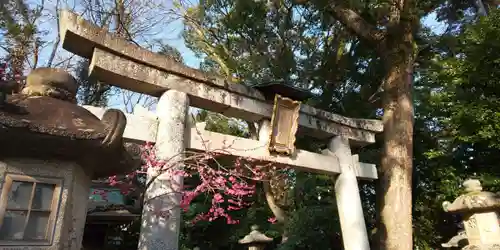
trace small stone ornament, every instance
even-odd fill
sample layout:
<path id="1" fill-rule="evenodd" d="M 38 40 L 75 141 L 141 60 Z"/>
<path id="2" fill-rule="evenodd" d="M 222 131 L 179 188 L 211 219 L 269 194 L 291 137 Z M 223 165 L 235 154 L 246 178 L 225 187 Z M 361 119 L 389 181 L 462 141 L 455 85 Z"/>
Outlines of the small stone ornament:
<path id="1" fill-rule="evenodd" d="M 500 196 L 491 192 L 483 191 L 479 180 L 469 179 L 463 183 L 466 193 L 460 196 L 453 202 L 444 202 L 443 207 L 444 211 L 452 213 L 457 213 L 462 214 L 465 231 L 466 232 L 453 237 L 463 243 L 465 234 L 468 243 L 464 245 L 453 244 L 453 238 L 447 243 L 443 244 L 443 247 L 464 247 L 461 249 L 473 250 L 471 249 L 484 250 L 500 250 L 500 228 L 499 219 L 497 213 L 500 209 Z"/>
<path id="2" fill-rule="evenodd" d="M 264 250 L 267 244 L 268 244 L 273 241 L 273 239 L 260 232 L 259 233 L 259 228 L 257 225 L 253 225 L 252 227 L 251 225 L 251 232 L 242 239 L 239 240 L 239 243 L 243 245 L 247 245 L 248 246 L 248 250 Z"/>

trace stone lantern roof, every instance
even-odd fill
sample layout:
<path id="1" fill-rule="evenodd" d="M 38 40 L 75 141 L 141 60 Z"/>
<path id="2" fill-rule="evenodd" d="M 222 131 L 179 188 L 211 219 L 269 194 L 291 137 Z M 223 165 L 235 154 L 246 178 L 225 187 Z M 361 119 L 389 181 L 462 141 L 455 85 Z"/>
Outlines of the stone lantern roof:
<path id="1" fill-rule="evenodd" d="M 2 88 L 4 96 L 0 106 L 0 157 L 51 159 L 65 160 L 77 162 L 94 178 L 102 177 L 129 171 L 140 165 L 138 146 L 132 144 L 124 145 L 122 136 L 127 122 L 122 110 L 108 109 L 101 120 L 85 109 L 76 104 L 77 82 L 70 74 L 60 69 L 44 68 L 39 68 L 32 71 L 27 77 L 25 86 L 20 94 L 13 94 L 6 97 L 7 91 Z"/>
<path id="2" fill-rule="evenodd" d="M 500 209 L 500 195 L 490 192 L 482 191 L 482 187 L 480 181 L 473 179 L 469 179 L 471 180 L 466 180 L 463 184 L 466 193 L 460 196 L 452 203 L 448 202 L 443 202 L 443 208 L 446 212 L 459 213 L 472 213 L 486 211 L 494 211 Z"/>
<path id="3" fill-rule="evenodd" d="M 238 242 L 241 244 L 251 245 L 254 244 L 263 244 L 268 243 L 273 241 L 273 239 L 258 231 L 259 229 L 260 228 L 256 225 L 252 225 L 254 226 L 251 226 L 251 232 L 242 239 L 241 238 Z"/>

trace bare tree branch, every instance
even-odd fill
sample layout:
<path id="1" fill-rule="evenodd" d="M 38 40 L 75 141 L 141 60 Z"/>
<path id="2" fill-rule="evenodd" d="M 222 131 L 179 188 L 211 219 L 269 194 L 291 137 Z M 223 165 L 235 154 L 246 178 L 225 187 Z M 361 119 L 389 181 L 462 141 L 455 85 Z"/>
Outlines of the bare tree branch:
<path id="1" fill-rule="evenodd" d="M 75 55 L 73 54 L 70 55 L 72 56 L 68 56 L 70 57 L 64 59 L 59 62 L 54 64 L 53 66 L 55 67 L 59 67 L 64 64 L 65 64 L 67 65 L 63 66 L 64 68 L 69 69 L 71 64 L 71 60 L 73 59 Z"/>
<path id="2" fill-rule="evenodd" d="M 353 10 L 335 3 L 330 5 L 330 9 L 333 16 L 346 27 L 353 32 L 362 39 L 372 44 L 379 45 L 385 39 L 386 35 L 386 31 L 378 29 L 373 25 L 369 23 L 365 20 L 357 13 Z"/>
<path id="3" fill-rule="evenodd" d="M 60 0 L 56 0 L 56 4 L 55 8 L 56 14 L 56 18 L 57 32 L 56 39 L 53 45 L 49 58 L 48 57 L 47 67 L 51 67 L 57 51 L 60 41 L 60 32 L 59 23 L 60 21 L 59 14 Z"/>

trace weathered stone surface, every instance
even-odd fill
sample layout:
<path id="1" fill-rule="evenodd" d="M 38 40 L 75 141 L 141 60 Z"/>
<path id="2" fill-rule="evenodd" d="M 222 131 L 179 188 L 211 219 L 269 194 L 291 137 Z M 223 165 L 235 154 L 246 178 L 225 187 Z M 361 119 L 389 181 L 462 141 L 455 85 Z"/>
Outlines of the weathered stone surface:
<path id="1" fill-rule="evenodd" d="M 250 139 L 223 134 L 205 130 L 204 126 L 200 122 L 190 129 L 190 134 L 189 138 L 186 142 L 186 149 L 194 151 L 203 151 L 208 150 L 218 152 L 222 154 L 254 159 L 264 162 L 272 162 L 278 166 L 286 166 L 304 170 L 305 171 L 326 174 L 338 174 L 342 172 L 336 155 L 331 155 L 331 151 L 325 150 L 324 154 L 320 154 L 298 149 L 292 157 L 270 154 L 265 143 Z M 127 125 L 124 135 L 125 140 L 136 146 L 145 142 L 156 142 L 156 138 L 158 125 L 158 118 L 153 114 L 140 114 L 134 111 L 134 114 L 126 114 L 127 120 Z M 372 180 L 378 178 L 377 173 L 376 165 L 367 163 L 359 162 L 358 155 L 353 155 L 353 166 L 356 176 L 360 179 Z M 106 110 L 105 108 L 83 106 L 98 117 L 102 117 Z M 137 151 L 131 155 L 137 155 L 141 152 Z M 130 145 L 125 142 L 125 146 Z"/>
<path id="2" fill-rule="evenodd" d="M 93 77 L 126 89 L 157 96 L 169 89 L 173 89 L 187 93 L 190 97 L 190 105 L 209 110 L 229 116 L 255 122 L 265 119 L 271 119 L 273 105 L 262 99 L 251 98 L 213 85 L 205 84 L 188 79 L 169 75 L 163 71 L 144 65 L 96 48 L 93 55 L 89 72 Z M 333 135 L 342 135 L 348 138 L 361 143 L 371 143 L 375 141 L 375 134 L 380 130 L 372 130 L 363 128 L 374 120 L 352 119 L 315 109 L 302 104 L 299 119 L 299 134 L 320 138 L 329 138 Z"/>
<path id="3" fill-rule="evenodd" d="M 494 211 L 487 212 L 466 213 L 463 217 L 464 221 L 464 225 L 466 230 L 469 243 L 473 245 L 478 244 L 492 244 L 496 243 L 500 244 L 500 231 L 499 218 Z"/>
<path id="4" fill-rule="evenodd" d="M 259 227 L 257 225 L 253 225 L 251 228 L 251 232 L 243 238 L 238 241 L 241 244 L 251 244 L 268 243 L 273 241 L 273 239 L 267 236 L 259 231 Z"/>
<path id="5" fill-rule="evenodd" d="M 153 168 L 149 168 L 147 182 L 151 183 L 144 194 L 144 206 L 142 214 L 141 232 L 138 247 L 139 250 L 179 250 L 179 245 L 180 223 L 182 219 L 180 208 L 180 204 L 182 196 L 181 191 L 183 183 L 183 175 L 175 175 L 171 172 L 166 172 L 162 173 Z M 156 144 L 156 156 L 160 159 L 166 161 L 169 167 L 176 169 L 182 169 L 183 165 L 187 131 L 189 100 L 186 94 L 175 90 L 171 90 L 164 93 L 160 99 L 157 106 L 157 112 L 159 119 L 159 123 Z M 167 214 L 163 217 L 159 214 Z"/>
<path id="6" fill-rule="evenodd" d="M 12 95 L 7 100 L 11 107 L 0 110 L 0 124 L 5 127 L 13 129 L 20 129 L 29 132 L 42 133 L 54 136 L 61 136 L 84 140 L 102 139 L 106 136 L 105 127 L 103 123 L 89 112 L 71 103 L 53 98 L 44 96 Z"/>
<path id="7" fill-rule="evenodd" d="M 461 249 L 466 250 L 500 250 L 500 244 L 493 244 L 491 245 L 470 245 L 463 248 Z"/>
<path id="8" fill-rule="evenodd" d="M 448 242 L 441 244 L 443 248 L 461 248 L 467 245 L 468 245 L 468 241 L 467 236 L 465 231 L 460 231 L 457 235 L 453 236 Z"/>
<path id="9" fill-rule="evenodd" d="M 120 110 L 108 110 L 100 120 L 87 110 L 72 103 L 75 92 L 72 83 L 64 84 L 58 81 L 51 81 L 49 74 L 36 84 L 38 90 L 46 90 L 32 92 L 23 90 L 25 94 L 10 95 L 0 110 L 0 157 L 14 157 L 64 160 L 77 162 L 83 167 L 87 169 L 90 175 L 101 176 L 108 176 L 116 173 L 129 171 L 140 163 L 124 147 L 122 138 L 126 123 L 126 118 Z M 59 79 L 63 73 L 59 71 L 55 76 Z M 34 81 L 25 88 L 33 87 Z M 72 78 L 69 74 L 65 73 L 68 79 Z M 134 146 L 129 146 L 132 152 Z"/>
<path id="10" fill-rule="evenodd" d="M 197 88 L 195 93 L 186 91 L 191 97 L 193 106 L 198 102 L 200 107 L 218 112 L 222 109 L 226 115 L 254 121 L 271 117 L 270 103 L 265 102 L 263 95 L 255 89 L 239 84 L 235 84 L 180 64 L 163 56 L 138 47 L 105 31 L 86 21 L 81 17 L 70 11 L 61 11 L 61 36 L 64 48 L 74 53 L 87 58 L 93 58 L 92 66 L 94 75 L 101 77 L 110 84 L 115 84 L 125 88 L 155 96 L 159 96 L 166 89 L 173 88 L 182 91 L 179 87 L 189 88 L 183 85 L 198 86 L 206 91 L 210 90 L 215 97 L 206 99 L 200 92 Z M 299 133 L 306 133 L 314 137 L 327 138 L 333 135 L 342 135 L 353 140 L 361 142 L 374 142 L 374 133 L 381 132 L 383 128 L 381 121 L 377 120 L 355 119 L 344 117 L 303 105 L 301 109 L 300 126 Z M 246 110 L 237 105 L 240 100 L 244 102 L 253 102 L 257 104 L 249 106 L 245 103 Z M 235 96 L 233 100 L 224 102 L 216 101 L 217 98 L 225 99 L 231 94 Z M 177 76 L 184 79 L 169 80 L 168 74 Z M 172 85 L 174 81 L 178 85 Z"/>
<path id="11" fill-rule="evenodd" d="M 71 103 L 76 103 L 76 96 L 78 85 L 75 79 L 69 74 L 62 69 L 54 68 L 44 68 L 37 68 L 31 71 L 29 75 L 26 78 L 26 84 L 22 91 L 23 94 L 31 96 L 49 96 L 58 99 L 73 102 Z"/>
<path id="12" fill-rule="evenodd" d="M 73 162 L 54 160 L 44 160 L 13 158 L 3 158 L 0 162 L 0 193 L 2 193 L 3 183 L 7 174 L 14 174 L 38 177 L 48 177 L 62 180 L 59 202 L 57 206 L 55 219 L 52 238 L 52 244 L 47 246 L 27 246 L 21 242 L 17 245 L 1 245 L 0 250 L 22 249 L 33 250 L 58 250 L 62 249 L 75 250 L 80 250 L 83 228 L 86 216 L 86 207 L 88 196 L 87 184 L 90 183 L 90 179 L 83 171 L 81 167 Z"/>
<path id="13" fill-rule="evenodd" d="M 267 141 L 261 141 L 243 138 L 209 131 L 205 130 L 203 124 L 198 123 L 195 127 L 191 128 L 190 139 L 186 147 L 191 150 L 200 151 L 208 150 L 227 155 L 232 155 L 238 157 L 249 158 L 263 162 L 272 162 L 277 166 L 285 166 L 303 170 L 304 171 L 325 174 L 340 174 L 342 171 L 339 162 L 338 156 L 328 151 L 327 155 L 319 154 L 298 149 L 292 157 L 274 154 L 270 154 L 267 148 Z M 377 172 L 375 164 L 360 163 L 357 158 L 353 157 L 353 169 L 356 176 L 361 179 L 366 179 L 370 180 L 377 179 Z M 265 137 L 269 138 L 267 133 Z"/>
<path id="14" fill-rule="evenodd" d="M 80 250 L 83 238 L 84 230 L 86 220 L 88 201 L 88 194 L 90 187 L 91 179 L 84 169 L 80 167 L 75 167 L 74 169 L 73 176 L 72 185 L 73 183 L 72 192 L 70 195 L 71 200 L 68 203 L 68 210 L 71 211 L 71 217 L 66 217 L 66 223 L 68 234 L 67 243 L 68 241 L 68 247 L 65 249 L 76 250 Z"/>
<path id="15" fill-rule="evenodd" d="M 251 228 L 251 232 L 248 234 L 243 238 L 238 241 L 240 244 L 248 246 L 248 250 L 262 250 L 266 249 L 266 245 L 273 241 L 273 239 L 267 236 L 259 231 L 259 227 L 257 225 L 253 225 Z"/>
<path id="16" fill-rule="evenodd" d="M 464 224 L 468 242 L 469 245 L 462 249 L 495 249 L 494 245 L 500 245 L 500 226 L 497 212 L 500 205 L 500 199 L 498 195 L 490 192 L 482 191 L 481 183 L 477 180 L 468 180 L 463 183 L 466 193 L 457 198 L 453 203 L 447 202 L 443 202 L 443 209 L 448 212 L 458 213 L 462 214 Z"/>
<path id="17" fill-rule="evenodd" d="M 465 212 L 490 211 L 500 210 L 500 195 L 490 192 L 482 191 L 481 183 L 477 180 L 468 180 L 463 183 L 464 188 L 467 193 L 458 197 L 453 203 L 447 202 L 443 202 L 443 207 L 446 212 L 461 213 Z"/>
<path id="18" fill-rule="evenodd" d="M 138 115 L 134 110 L 134 114 L 125 114 L 127 125 L 124 131 L 123 137 L 126 141 L 130 141 L 139 143 L 150 142 L 155 142 L 158 126 L 158 121 L 157 117 Z M 84 105 L 86 106 L 81 106 L 89 111 L 98 118 L 102 120 L 102 118 L 109 108 L 104 108 Z"/>
<path id="19" fill-rule="evenodd" d="M 370 249 L 366 225 L 364 218 L 361 199 L 359 193 L 359 189 L 356 177 L 356 171 L 350 147 L 347 138 L 339 136 L 332 139 L 328 147 L 328 154 L 337 156 L 339 166 L 341 170 L 341 174 L 336 177 L 335 182 L 335 195 L 342 233 L 343 245 L 345 250 L 368 250 Z"/>

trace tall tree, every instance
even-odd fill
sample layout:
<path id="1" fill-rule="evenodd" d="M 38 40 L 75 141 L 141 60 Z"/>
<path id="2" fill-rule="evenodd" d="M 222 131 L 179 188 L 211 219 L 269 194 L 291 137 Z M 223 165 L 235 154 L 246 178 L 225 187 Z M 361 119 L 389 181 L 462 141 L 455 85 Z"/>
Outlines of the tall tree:
<path id="1" fill-rule="evenodd" d="M 411 198 L 413 103 L 411 96 L 411 79 L 416 53 L 414 34 L 418 29 L 419 19 L 413 3 L 408 1 L 373 4 L 354 3 L 350 5 L 327 1 L 273 1 L 270 7 L 258 2 L 246 2 L 238 1 L 224 5 L 222 1 L 209 2 L 199 14 L 204 18 L 212 11 L 228 12 L 220 22 L 231 22 L 224 28 L 233 30 L 236 25 L 252 27 L 250 22 L 260 22 L 263 28 L 251 30 L 258 33 L 249 33 L 247 40 L 243 39 L 245 34 L 237 33 L 232 37 L 230 32 L 217 46 L 229 46 L 235 43 L 241 46 L 263 46 L 267 49 L 247 49 L 250 53 L 238 53 L 235 58 L 247 57 L 255 68 L 258 64 L 262 69 L 252 69 L 248 71 L 236 70 L 245 80 L 258 81 L 266 80 L 265 76 L 258 78 L 256 72 L 270 72 L 273 79 L 297 79 L 309 83 L 314 79 L 322 91 L 333 94 L 343 92 L 334 89 L 339 87 L 338 82 L 342 81 L 342 72 L 323 72 L 318 82 L 317 71 L 309 71 L 309 81 L 292 56 L 285 56 L 298 52 L 290 49 L 298 47 L 286 42 L 302 39 L 311 41 L 308 46 L 326 53 L 326 57 L 319 57 L 317 63 L 325 65 L 325 68 L 345 64 L 349 57 L 343 55 L 348 48 L 356 45 L 356 41 L 345 34 L 354 34 L 363 43 L 374 48 L 385 69 L 382 87 L 385 131 L 385 140 L 380 179 L 382 184 L 379 193 L 384 195 L 381 208 L 381 218 L 382 224 L 378 231 L 384 234 L 382 243 L 389 249 L 408 249 L 412 248 Z M 209 29 L 223 29 L 210 18 L 205 18 L 204 25 Z M 324 44 L 320 38 L 314 35 L 308 36 L 307 31 L 317 32 L 327 30 Z M 322 20 L 316 29 L 304 28 L 313 25 L 315 20 Z M 338 20 L 346 29 L 339 27 L 332 17 Z M 226 56 L 226 61 L 231 64 L 232 56 Z M 263 63 L 256 63 L 254 58 L 261 59 Z M 279 32 L 282 27 L 290 32 Z M 213 8 L 214 5 L 222 5 L 225 7 Z M 271 59 L 276 59 L 280 63 L 273 63 Z M 366 7 L 376 8 L 369 12 Z M 208 36 L 213 36 L 213 32 L 207 32 Z M 253 11 L 251 15 L 243 10 Z M 293 18 L 295 12 L 300 18 Z M 309 60 L 315 57 L 305 57 Z M 372 61 L 378 61 L 376 56 Z M 296 28 L 295 32 L 290 31 Z"/>
<path id="2" fill-rule="evenodd" d="M 402 0 L 400 1 L 381 1 L 373 4 L 360 1 L 359 5 L 353 4 L 343 4 L 339 2 L 330 3 L 326 6 L 331 12 L 333 16 L 358 37 L 374 47 L 377 54 L 385 67 L 385 76 L 382 83 L 381 89 L 384 129 L 384 143 L 382 155 L 379 196 L 382 195 L 379 208 L 380 218 L 378 229 L 381 249 L 412 249 L 412 236 L 413 232 L 412 221 L 412 200 L 413 150 L 414 104 L 413 97 L 414 87 L 413 83 L 415 62 L 422 64 L 422 59 L 426 58 L 425 52 L 430 44 L 418 48 L 419 43 L 428 38 L 422 32 L 420 20 L 431 12 L 438 11 L 438 19 L 448 21 L 449 25 L 448 34 L 461 30 L 464 23 L 470 22 L 477 12 L 481 10 L 475 2 L 461 1 L 420 1 Z M 432 130 L 428 123 L 422 127 Z M 462 15 L 452 15 L 453 11 Z M 447 175 L 455 180 L 452 175 Z"/>
<path id="3" fill-rule="evenodd" d="M 419 27 L 419 18 L 417 14 L 416 3 L 409 0 L 382 2 L 378 8 L 385 12 L 380 19 L 375 22 L 369 22 L 356 11 L 356 6 L 349 5 L 336 2 L 327 6 L 333 16 L 361 39 L 372 45 L 381 59 L 385 67 L 385 76 L 381 85 L 384 131 L 384 143 L 382 153 L 381 169 L 379 178 L 380 182 L 379 194 L 381 198 L 379 209 L 380 219 L 378 229 L 381 249 L 413 249 L 412 204 L 412 172 L 413 128 L 413 111 L 412 88 L 413 68 L 417 53 L 417 49 L 414 36 Z"/>
<path id="4" fill-rule="evenodd" d="M 321 97 L 310 102 L 314 105 L 327 110 L 353 116 L 376 117 L 374 104 L 367 101 L 376 89 L 381 77 L 378 72 L 380 67 L 377 60 L 369 60 L 372 54 L 367 46 L 351 35 L 331 17 L 313 6 L 303 6 L 291 1 L 285 1 L 282 5 L 276 4 L 269 5 L 262 1 L 208 1 L 201 5 L 187 9 L 185 38 L 189 46 L 197 52 L 207 55 L 203 69 L 228 76 L 234 76 L 247 84 L 284 80 L 290 84 L 307 88 L 321 93 Z M 274 201 L 283 193 L 278 190 L 267 192 L 268 202 L 280 224 L 288 224 L 288 218 L 295 208 L 291 208 Z M 305 144 L 300 146 L 315 149 L 308 144 L 312 141 L 304 138 Z M 306 234 L 296 234 L 297 230 L 292 230 L 295 237 Z M 270 187 L 264 190 L 271 191 Z"/>
<path id="5" fill-rule="evenodd" d="M 380 198 L 380 224 L 377 228 L 380 235 L 380 248 L 385 249 L 408 249 L 412 247 L 412 204 L 418 210 L 419 222 L 426 229 L 418 231 L 419 241 L 425 236 L 425 230 L 431 230 L 423 214 L 430 215 L 429 202 L 424 199 L 412 200 L 412 194 L 418 191 L 422 195 L 435 195 L 442 191 L 447 196 L 453 194 L 456 189 L 450 187 L 461 181 L 445 160 L 428 159 L 426 151 L 440 146 L 442 141 L 432 124 L 435 110 L 424 103 L 429 100 L 429 87 L 422 77 L 417 88 L 412 82 L 415 77 L 414 70 L 421 74 L 428 69 L 433 53 L 447 53 L 445 48 L 435 51 L 433 43 L 438 40 L 441 46 L 446 43 L 449 51 L 456 43 L 455 37 L 467 24 L 475 21 L 479 9 L 474 1 L 384 1 L 374 2 L 356 1 L 348 3 L 319 1 L 207 1 L 200 5 L 188 9 L 187 31 L 186 40 L 193 49 L 208 56 L 203 68 L 225 75 L 236 76 L 244 82 L 257 82 L 286 79 L 297 85 L 306 82 L 306 86 L 321 94 L 321 98 L 312 102 L 320 108 L 352 116 L 374 117 L 376 108 L 383 108 L 385 127 L 382 168 L 379 194 Z M 422 29 L 421 20 L 430 13 L 437 13 L 438 20 L 446 21 L 448 27 L 442 39 L 438 39 L 426 29 Z M 415 124 L 413 115 L 413 102 L 418 103 L 419 113 Z M 291 58 L 280 54 L 282 48 L 292 48 Z M 286 22 L 286 14 L 274 19 L 276 13 L 291 13 L 291 22 Z M 279 30 L 283 24 L 292 36 L 282 36 Z M 431 204 L 440 204 L 443 195 L 439 195 Z M 437 235 L 430 240 L 434 245 L 440 239 Z M 418 184 L 412 180 L 414 173 L 420 178 Z M 435 218 L 449 218 L 440 213 L 435 213 Z M 447 177 L 447 182 L 438 181 L 440 177 Z M 414 143 L 418 155 L 412 155 Z M 413 92 L 417 93 L 418 100 L 413 100 Z M 417 169 L 413 169 L 412 161 L 416 162 Z M 359 108 L 360 103 L 367 106 L 363 109 Z M 413 144 L 413 136 L 419 137 Z M 412 191 L 412 181 L 416 188 Z M 414 125 L 417 131 L 413 135 Z M 362 191 L 371 192 L 370 188 Z"/>
<path id="6" fill-rule="evenodd" d="M 77 96 L 78 103 L 81 105 L 90 105 L 94 106 L 105 107 L 108 105 L 108 101 L 111 94 L 111 86 L 107 84 L 102 83 L 90 77 L 89 76 L 88 67 L 89 69 L 89 62 L 86 58 L 79 61 L 75 70 L 76 76 L 77 81 L 79 85 Z"/>
<path id="7" fill-rule="evenodd" d="M 41 38 L 42 34 L 39 30 L 37 25 L 37 21 L 40 17 L 43 9 L 43 4 L 32 7 L 26 1 L 10 1 L 1 4 L 0 9 L 0 30 L 3 40 L 0 44 L 0 46 L 7 54 L 6 59 L 9 70 L 9 74 L 11 78 L 23 76 L 26 70 L 28 65 L 32 68 L 36 68 L 38 62 L 39 50 L 43 42 Z M 18 92 L 22 87 L 21 81 L 19 85 Z M 33 59 L 29 61 L 31 55 Z"/>

